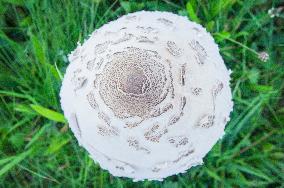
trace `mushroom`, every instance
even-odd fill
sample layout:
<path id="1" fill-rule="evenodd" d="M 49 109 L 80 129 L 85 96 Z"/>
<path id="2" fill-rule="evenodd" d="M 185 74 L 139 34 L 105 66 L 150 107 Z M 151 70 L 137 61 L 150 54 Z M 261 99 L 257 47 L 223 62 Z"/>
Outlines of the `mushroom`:
<path id="1" fill-rule="evenodd" d="M 65 75 L 60 93 L 62 109 L 71 129 L 81 146 L 85 148 L 93 159 L 100 164 L 101 168 L 105 169 L 115 176 L 128 177 L 136 181 L 147 179 L 152 180 L 161 180 L 165 177 L 184 172 L 191 167 L 201 164 L 204 157 L 223 135 L 225 126 L 229 119 L 233 106 L 231 90 L 229 85 L 231 71 L 226 68 L 218 48 L 210 34 L 200 25 L 190 21 L 185 17 L 166 12 L 151 11 L 141 11 L 126 15 L 101 27 L 91 34 L 89 38 L 83 44 L 79 44 L 75 50 L 68 57 L 70 62 Z"/>

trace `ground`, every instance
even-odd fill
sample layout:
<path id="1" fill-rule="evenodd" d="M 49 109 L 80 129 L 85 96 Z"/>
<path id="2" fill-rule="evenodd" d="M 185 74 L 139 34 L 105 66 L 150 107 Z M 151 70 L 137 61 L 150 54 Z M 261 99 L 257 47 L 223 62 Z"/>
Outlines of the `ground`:
<path id="1" fill-rule="evenodd" d="M 119 0 L 113 1 L 89 0 L 0 0 L 0 167 L 0 187 L 147 187 L 284 187 L 284 73 L 284 4 L 277 0 L 203 0 L 177 1 L 171 0 L 129 1 Z M 224 59 L 226 66 L 233 71 L 231 84 L 234 102 L 234 110 L 231 115 L 231 119 L 226 128 L 226 134 L 207 155 L 204 161 L 204 165 L 192 168 L 187 173 L 167 178 L 162 182 L 148 181 L 134 183 L 130 179 L 113 177 L 107 171 L 103 170 L 91 159 L 83 148 L 79 147 L 62 114 L 58 95 L 62 77 L 68 64 L 66 56 L 76 46 L 78 41 L 82 42 L 92 31 L 105 23 L 129 12 L 134 12 L 140 10 L 157 10 L 168 11 L 186 16 L 190 19 L 203 25 L 214 37 L 220 48 L 220 52 Z"/>

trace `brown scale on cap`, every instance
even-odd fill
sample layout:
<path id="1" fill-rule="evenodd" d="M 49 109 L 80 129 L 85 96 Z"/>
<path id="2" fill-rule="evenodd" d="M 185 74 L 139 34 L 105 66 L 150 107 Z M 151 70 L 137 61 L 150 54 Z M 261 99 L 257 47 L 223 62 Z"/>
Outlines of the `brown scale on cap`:
<path id="1" fill-rule="evenodd" d="M 189 42 L 189 45 L 195 53 L 195 57 L 197 62 L 199 65 L 203 65 L 204 64 L 207 57 L 208 56 L 206 51 L 204 47 L 197 41 L 195 40 L 193 40 Z"/>

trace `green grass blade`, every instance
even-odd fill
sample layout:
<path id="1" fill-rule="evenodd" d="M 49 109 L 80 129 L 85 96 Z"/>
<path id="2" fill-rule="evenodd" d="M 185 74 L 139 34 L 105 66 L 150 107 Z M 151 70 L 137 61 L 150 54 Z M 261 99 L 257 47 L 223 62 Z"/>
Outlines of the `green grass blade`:
<path id="1" fill-rule="evenodd" d="M 30 147 L 41 137 L 48 127 L 50 127 L 51 124 L 47 124 L 45 125 L 34 135 L 33 136 L 31 140 L 29 142 L 25 147 L 25 149 L 29 148 Z"/>
<path id="2" fill-rule="evenodd" d="M 62 114 L 52 110 L 46 108 L 39 105 L 36 105 L 32 104 L 30 105 L 32 109 L 36 111 L 37 113 L 49 119 L 57 122 L 66 123 L 66 121 L 64 115 L 62 115 Z"/>
<path id="3" fill-rule="evenodd" d="M 195 11 L 191 3 L 189 1 L 186 5 L 186 8 L 188 13 L 191 20 L 196 22 L 199 23 L 200 23 L 200 19 L 198 17 L 196 13 L 196 9 Z"/>
<path id="4" fill-rule="evenodd" d="M 15 166 L 18 164 L 32 153 L 33 149 L 32 148 L 30 149 L 29 150 L 22 153 L 14 157 L 14 159 L 10 162 L 0 169 L 0 177 L 2 176 Z"/>

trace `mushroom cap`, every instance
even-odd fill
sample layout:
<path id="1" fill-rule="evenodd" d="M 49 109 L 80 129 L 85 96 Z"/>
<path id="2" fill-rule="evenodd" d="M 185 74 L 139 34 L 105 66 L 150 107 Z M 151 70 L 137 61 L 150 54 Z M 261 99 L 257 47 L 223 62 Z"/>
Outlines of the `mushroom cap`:
<path id="1" fill-rule="evenodd" d="M 190 21 L 185 17 L 166 12 L 159 12 L 141 11 L 125 15 L 104 25 L 91 34 L 89 38 L 83 44 L 79 44 L 75 50 L 68 57 L 70 63 L 67 68 L 60 93 L 62 109 L 72 131 L 77 139 L 79 144 L 85 148 L 93 159 L 100 164 L 101 168 L 106 169 L 113 175 L 132 178 L 136 181 L 145 179 L 154 180 L 161 180 L 166 177 L 175 174 L 182 173 L 193 166 L 201 164 L 204 157 L 224 133 L 224 129 L 233 107 L 231 90 L 229 85 L 231 71 L 227 69 L 212 36 L 200 25 Z"/>

